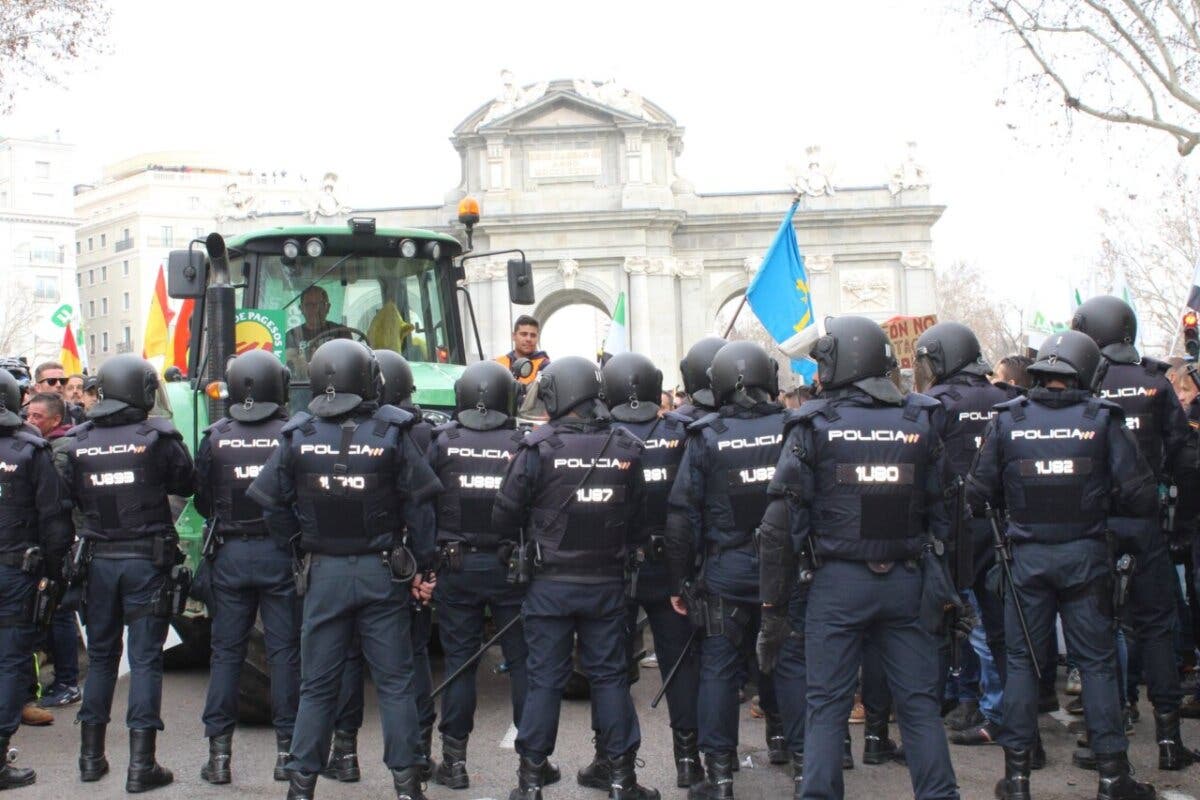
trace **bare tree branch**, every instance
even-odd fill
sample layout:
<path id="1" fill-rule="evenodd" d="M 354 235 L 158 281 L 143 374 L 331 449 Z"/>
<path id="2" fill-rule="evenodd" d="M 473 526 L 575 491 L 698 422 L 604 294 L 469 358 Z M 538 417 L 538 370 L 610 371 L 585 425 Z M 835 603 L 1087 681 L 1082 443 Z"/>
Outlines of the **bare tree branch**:
<path id="1" fill-rule="evenodd" d="M 976 334 L 986 357 L 993 362 L 1020 349 L 1021 332 L 1016 311 L 1009 303 L 998 298 L 990 288 L 986 277 L 978 266 L 964 262 L 957 262 L 944 269 L 939 268 L 935 274 L 938 321 L 957 321 L 969 326 Z"/>
<path id="2" fill-rule="evenodd" d="M 24 80 L 53 83 L 58 81 L 66 64 L 86 53 L 100 51 L 103 47 L 110 14 L 105 0 L 0 0 L 0 114 L 11 110 L 16 92 Z"/>
<path id="3" fill-rule="evenodd" d="M 34 327 L 37 321 L 37 310 L 33 298 L 33 292 L 29 287 L 18 284 L 9 286 L 0 303 L 0 355 L 23 355 L 32 341 Z"/>

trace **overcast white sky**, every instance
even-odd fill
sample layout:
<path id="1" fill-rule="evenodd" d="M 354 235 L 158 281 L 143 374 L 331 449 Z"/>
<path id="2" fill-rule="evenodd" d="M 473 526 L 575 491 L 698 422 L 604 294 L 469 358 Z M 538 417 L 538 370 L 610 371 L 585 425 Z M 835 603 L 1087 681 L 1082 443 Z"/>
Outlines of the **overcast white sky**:
<path id="1" fill-rule="evenodd" d="M 951 0 L 841 0 L 835 3 L 742 3 L 713 6 L 636 2 L 381 3 L 346 0 L 338 3 L 116 0 L 109 53 L 69 77 L 63 87 L 33 89 L 18 96 L 15 114 L 0 122 L 0 133 L 20 136 L 54 132 L 78 147 L 79 181 L 95 180 L 102 164 L 149 149 L 210 149 L 254 168 L 340 172 L 340 195 L 355 206 L 435 204 L 458 182 L 458 159 L 446 138 L 461 118 L 497 93 L 501 68 L 510 68 L 521 84 L 561 77 L 614 78 L 660 105 L 687 128 L 680 170 L 702 192 L 782 188 L 808 144 L 820 144 L 841 185 L 882 184 L 910 138 L 916 141 L 946 214 L 934 229 L 935 257 L 943 264 L 962 258 L 986 266 L 997 289 L 1026 305 L 1034 288 L 1064 299 L 1068 274 L 1086 272 L 1098 249 L 1097 206 L 1132 205 L 1131 194 L 1145 196 L 1178 158 L 1166 136 L 1110 134 L 1087 119 L 1070 124 L 1060 106 L 1033 107 L 1018 91 L 997 104 L 1017 66 L 1014 44 L 973 26 Z M 1061 283 L 1047 290 L 1047 276 L 1059 276 Z"/>

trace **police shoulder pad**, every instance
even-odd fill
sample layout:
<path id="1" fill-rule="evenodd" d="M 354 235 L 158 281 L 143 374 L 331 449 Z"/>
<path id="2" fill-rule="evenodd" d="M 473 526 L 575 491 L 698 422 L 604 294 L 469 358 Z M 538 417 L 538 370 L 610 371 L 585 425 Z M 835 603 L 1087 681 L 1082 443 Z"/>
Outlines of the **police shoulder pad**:
<path id="1" fill-rule="evenodd" d="M 687 425 L 687 430 L 691 433 L 701 432 L 703 429 L 711 427 L 716 428 L 720 423 L 720 412 L 710 412 Z"/>
<path id="2" fill-rule="evenodd" d="M 402 428 L 412 427 L 418 420 L 415 415 L 405 410 L 392 405 L 382 405 L 375 412 L 372 419 Z"/>
<path id="3" fill-rule="evenodd" d="M 640 450 L 644 448 L 644 444 L 642 440 L 623 426 L 619 425 L 613 425 L 613 437 L 617 445 L 628 448 Z"/>
<path id="4" fill-rule="evenodd" d="M 202 433 L 207 434 L 214 432 L 224 433 L 231 427 L 233 420 L 227 417 L 224 417 L 209 425 Z"/>
<path id="5" fill-rule="evenodd" d="M 87 420 L 72 427 L 66 432 L 65 437 L 77 437 L 81 435 L 86 436 L 88 432 L 94 428 L 95 423 L 91 420 Z"/>
<path id="6" fill-rule="evenodd" d="M 460 423 L 456 420 L 450 420 L 432 428 L 432 436 L 435 438 L 442 433 L 448 433 L 456 431 L 461 427 Z"/>
<path id="7" fill-rule="evenodd" d="M 42 437 L 32 432 L 18 428 L 12 433 L 12 438 L 23 445 L 29 445 L 36 449 L 42 449 L 50 447 L 50 443 Z"/>
<path id="8" fill-rule="evenodd" d="M 149 416 L 142 423 L 141 428 L 146 431 L 152 431 L 163 437 L 174 438 L 182 440 L 182 435 L 176 428 L 171 420 L 165 417 L 153 416 Z"/>
<path id="9" fill-rule="evenodd" d="M 1142 361 L 1142 365 L 1149 374 L 1154 376 L 1159 375 L 1164 375 L 1172 368 L 1169 363 L 1147 356 L 1143 356 Z"/>
<path id="10" fill-rule="evenodd" d="M 299 411 L 291 417 L 288 420 L 280 429 L 280 434 L 287 434 L 311 424 L 313 420 L 312 415 L 304 411 Z"/>
<path id="11" fill-rule="evenodd" d="M 556 437 L 556 433 L 553 427 L 548 424 L 543 424 L 538 427 L 526 433 L 520 442 L 520 447 L 535 447 L 543 442 L 548 442 Z"/>
<path id="12" fill-rule="evenodd" d="M 1024 409 L 1029 403 L 1029 399 L 1025 394 L 1020 394 L 1010 399 L 994 405 L 993 409 L 997 411 L 1007 411 L 1011 412 L 1018 408 Z"/>
<path id="13" fill-rule="evenodd" d="M 1089 411 L 1093 406 L 1097 411 L 1102 408 L 1119 421 L 1123 422 L 1125 418 L 1125 409 L 1119 404 L 1114 401 L 1105 399 L 1098 397 L 1093 397 L 1088 400 L 1089 406 Z M 1096 416 L 1093 412 L 1090 416 Z"/>

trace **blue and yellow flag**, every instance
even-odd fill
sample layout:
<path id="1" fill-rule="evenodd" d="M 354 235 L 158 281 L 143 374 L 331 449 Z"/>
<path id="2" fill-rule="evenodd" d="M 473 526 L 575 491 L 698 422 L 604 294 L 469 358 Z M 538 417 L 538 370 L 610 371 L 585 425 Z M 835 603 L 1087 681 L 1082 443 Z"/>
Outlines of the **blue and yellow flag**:
<path id="1" fill-rule="evenodd" d="M 807 357 L 809 349 L 819 336 L 809 288 L 808 277 L 799 250 L 792 222 L 797 206 L 794 202 L 782 222 L 776 235 L 746 293 L 747 300 L 754 313 L 785 354 L 794 360 Z"/>

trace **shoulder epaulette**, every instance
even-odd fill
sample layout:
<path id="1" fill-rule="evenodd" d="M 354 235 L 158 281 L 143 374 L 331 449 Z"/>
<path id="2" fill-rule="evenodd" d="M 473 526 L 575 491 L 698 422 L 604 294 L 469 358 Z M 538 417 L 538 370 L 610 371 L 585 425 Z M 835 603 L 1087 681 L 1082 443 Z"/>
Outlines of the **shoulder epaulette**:
<path id="1" fill-rule="evenodd" d="M 543 442 L 553 442 L 557 440 L 556 430 L 548 423 L 539 426 L 529 431 L 520 442 L 520 446 L 525 447 L 535 447 Z"/>
<path id="2" fill-rule="evenodd" d="M 284 424 L 280 430 L 281 435 L 303 428 L 308 429 L 312 427 L 313 418 L 308 412 L 300 411 L 295 414 Z"/>
<path id="3" fill-rule="evenodd" d="M 1155 375 L 1165 374 L 1172 368 L 1169 363 L 1147 356 L 1142 357 L 1142 365 L 1148 374 Z"/>
<path id="4" fill-rule="evenodd" d="M 215 432 L 224 433 L 228 431 L 232 424 L 233 420 L 227 417 L 224 417 L 205 428 L 203 433 L 208 434 L 215 431 Z"/>
<path id="5" fill-rule="evenodd" d="M 18 429 L 12 434 L 12 438 L 24 444 L 30 445 L 36 449 L 42 449 L 50 447 L 50 443 L 42 437 L 26 430 Z"/>
<path id="6" fill-rule="evenodd" d="M 396 427 L 402 430 L 410 429 L 418 422 L 418 418 L 412 413 L 393 405 L 382 405 L 373 414 L 372 419 L 375 424 L 373 434 L 378 437 L 384 436 L 389 427 Z"/>
<path id="7" fill-rule="evenodd" d="M 154 431 L 162 436 L 173 438 L 182 439 L 182 435 L 176 428 L 171 420 L 165 417 L 149 416 L 140 425 L 140 430 L 144 432 Z"/>
<path id="8" fill-rule="evenodd" d="M 705 428 L 711 428 L 719 433 L 723 431 L 725 427 L 719 412 L 711 412 L 686 425 L 689 433 L 697 433 L 701 431 Z"/>

